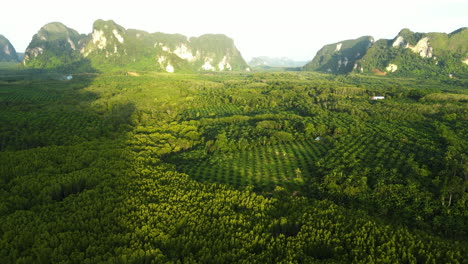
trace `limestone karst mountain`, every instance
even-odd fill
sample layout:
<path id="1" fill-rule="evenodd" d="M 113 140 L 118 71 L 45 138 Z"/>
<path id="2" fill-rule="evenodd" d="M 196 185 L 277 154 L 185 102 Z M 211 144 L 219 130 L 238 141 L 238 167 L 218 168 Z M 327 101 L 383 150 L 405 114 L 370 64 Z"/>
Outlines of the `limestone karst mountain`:
<path id="1" fill-rule="evenodd" d="M 94 69 L 101 71 L 106 71 L 119 69 L 132 70 L 150 70 L 170 72 L 217 71 L 229 71 L 250 70 L 248 66 L 235 46 L 233 40 L 224 35 L 212 34 L 189 38 L 179 34 L 151 33 L 133 29 L 126 29 L 112 21 L 97 20 L 94 24 L 92 33 L 88 35 L 81 35 L 59 23 L 52 23 L 45 26 L 35 35 L 26 52 L 23 64 L 30 67 L 45 68 L 74 68 L 84 70 Z"/>
<path id="2" fill-rule="evenodd" d="M 87 40 L 87 36 L 67 27 L 61 23 L 57 22 L 53 22 L 45 25 L 33 37 L 25 52 L 25 54 L 22 62 L 26 67 L 52 69 L 59 69 L 68 70 L 82 68 L 84 68 L 83 57 L 80 51 L 86 42 Z"/>
<path id="3" fill-rule="evenodd" d="M 15 49 L 8 39 L 2 35 L 0 35 L 0 62 L 17 62 L 19 61 L 18 56 Z"/>
<path id="4" fill-rule="evenodd" d="M 317 53 L 313 60 L 304 66 L 305 71 L 306 70 L 327 72 L 330 73 L 347 73 L 353 70 L 354 64 L 365 55 L 366 51 L 371 47 L 374 40 L 371 36 L 365 36 L 357 39 L 347 40 L 332 44 L 326 45 L 320 50 Z"/>
<path id="5" fill-rule="evenodd" d="M 415 33 L 407 29 L 402 29 L 394 39 L 383 39 L 373 42 L 370 37 L 363 37 L 356 40 L 349 40 L 324 46 L 317 54 L 312 61 L 307 64 L 303 69 L 308 70 L 342 74 L 353 72 L 366 73 L 392 74 L 404 76 L 417 75 L 429 76 L 442 74 L 461 75 L 466 74 L 468 67 L 468 28 L 461 28 L 449 34 L 441 33 Z"/>

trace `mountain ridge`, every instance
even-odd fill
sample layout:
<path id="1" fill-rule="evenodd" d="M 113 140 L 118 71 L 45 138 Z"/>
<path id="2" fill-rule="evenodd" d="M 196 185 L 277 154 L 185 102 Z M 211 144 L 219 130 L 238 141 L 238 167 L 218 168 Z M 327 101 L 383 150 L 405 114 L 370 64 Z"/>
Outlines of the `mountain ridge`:
<path id="1" fill-rule="evenodd" d="M 460 76 L 466 74 L 468 62 L 468 29 L 464 27 L 447 34 L 436 32 L 425 33 L 413 32 L 407 28 L 402 29 L 393 39 L 380 39 L 372 43 L 364 49 L 362 45 L 357 47 L 350 47 L 349 43 L 355 43 L 364 37 L 353 40 L 347 40 L 340 42 L 325 45 L 307 65 L 302 68 L 306 71 L 315 71 L 332 73 L 337 74 L 347 74 L 353 72 L 368 74 L 372 74 L 377 73 L 381 75 L 417 76 L 454 75 Z M 338 44 L 348 44 L 348 49 L 338 48 Z"/>
<path id="2" fill-rule="evenodd" d="M 362 36 L 361 38 L 344 40 L 336 43 L 326 45 L 318 51 L 316 56 L 308 63 L 304 67 L 305 70 L 319 71 L 331 73 L 346 73 L 352 71 L 356 61 L 363 57 L 367 49 L 374 43 L 374 38 L 370 36 Z"/>
<path id="3" fill-rule="evenodd" d="M 159 32 L 153 33 L 135 29 L 126 29 L 112 20 L 107 21 L 99 19 L 93 23 L 93 31 L 89 34 L 80 34 L 74 30 L 58 22 L 49 23 L 42 27 L 34 36 L 26 51 L 23 63 L 26 67 L 39 68 L 60 68 L 86 71 L 93 69 L 99 71 L 126 70 L 149 70 L 170 72 L 219 71 L 237 71 L 250 70 L 231 38 L 221 34 L 208 34 L 189 38 L 180 34 L 168 34 Z"/>

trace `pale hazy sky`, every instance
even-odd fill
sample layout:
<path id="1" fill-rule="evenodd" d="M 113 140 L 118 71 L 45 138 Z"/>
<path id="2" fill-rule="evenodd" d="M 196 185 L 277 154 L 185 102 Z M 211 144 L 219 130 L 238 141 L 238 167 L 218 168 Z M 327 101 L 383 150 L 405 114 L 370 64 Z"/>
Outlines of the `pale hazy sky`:
<path id="1" fill-rule="evenodd" d="M 403 27 L 418 32 L 451 32 L 459 28 L 468 26 L 468 0 L 297 0 L 233 0 L 229 1 L 219 0 L 133 0 L 125 1 L 93 0 L 68 1 L 58 0 L 14 0 L 1 4 L 0 33 L 8 38 L 19 52 L 23 52 L 36 32 L 46 23 L 59 21 L 81 33 L 91 33 L 93 21 L 100 19 L 111 19 L 126 28 L 134 28 L 151 32 L 180 33 L 189 36 L 197 36 L 208 33 L 223 33 L 234 39 L 236 45 L 246 60 L 256 56 L 284 56 L 299 60 L 310 60 L 323 45 L 370 34 L 376 38 L 393 38 Z"/>

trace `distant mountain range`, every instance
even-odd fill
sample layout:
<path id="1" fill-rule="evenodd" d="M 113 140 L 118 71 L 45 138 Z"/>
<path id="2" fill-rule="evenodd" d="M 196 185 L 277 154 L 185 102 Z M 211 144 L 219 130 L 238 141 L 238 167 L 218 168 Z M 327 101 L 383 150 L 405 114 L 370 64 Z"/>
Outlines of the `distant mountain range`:
<path id="1" fill-rule="evenodd" d="M 252 67 L 254 68 L 275 67 L 300 67 L 304 66 L 307 62 L 308 61 L 296 61 L 286 57 L 273 57 L 261 56 L 259 57 L 255 57 L 250 60 L 248 64 Z"/>
<path id="2" fill-rule="evenodd" d="M 190 38 L 178 34 L 150 33 L 140 30 L 126 29 L 112 21 L 97 20 L 94 24 L 92 33 L 87 35 L 80 34 L 76 31 L 58 22 L 50 23 L 42 27 L 34 36 L 25 53 L 22 63 L 27 67 L 85 71 L 93 69 L 104 71 L 121 69 L 130 70 L 144 70 L 174 72 L 207 71 L 220 71 L 251 70 L 235 46 L 233 40 L 224 35 L 217 35 L 213 34 Z"/>
<path id="3" fill-rule="evenodd" d="M 19 55 L 6 37 L 0 35 L 0 62 L 15 63 L 21 61 L 26 68 L 35 68 L 52 69 L 64 72 L 89 71 L 137 70 L 170 72 L 237 71 L 250 71 L 251 67 L 258 69 L 289 68 L 338 74 L 347 74 L 353 72 L 367 74 L 407 76 L 434 76 L 443 74 L 468 78 L 468 28 L 461 28 L 449 34 L 441 33 L 416 33 L 404 28 L 394 39 L 382 39 L 375 41 L 373 37 L 367 36 L 326 45 L 318 51 L 312 61 L 308 62 L 295 61 L 288 58 L 255 57 L 247 64 L 234 44 L 233 40 L 224 35 L 210 34 L 189 38 L 179 34 L 151 33 L 133 29 L 126 29 L 113 21 L 96 20 L 91 34 L 82 34 L 58 22 L 50 23 L 42 27 L 33 37 L 25 53 Z"/>
<path id="4" fill-rule="evenodd" d="M 319 50 L 313 60 L 304 66 L 303 70 L 325 72 L 337 74 L 344 74 L 352 72 L 386 75 L 414 76 L 421 75 L 428 76 L 440 74 L 466 75 L 468 71 L 468 28 L 461 28 L 449 34 L 441 33 L 415 33 L 405 28 L 393 39 L 383 39 L 376 41 L 371 37 L 367 36 L 352 40 L 347 40 L 325 46 Z"/>

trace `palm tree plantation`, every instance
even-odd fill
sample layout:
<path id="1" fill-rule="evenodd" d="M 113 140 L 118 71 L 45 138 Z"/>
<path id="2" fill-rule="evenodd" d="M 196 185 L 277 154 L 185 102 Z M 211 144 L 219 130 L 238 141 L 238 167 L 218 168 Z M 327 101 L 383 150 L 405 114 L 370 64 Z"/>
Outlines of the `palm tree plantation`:
<path id="1" fill-rule="evenodd" d="M 467 227 L 467 81 L 458 79 L 425 80 L 413 78 L 354 75 L 343 76 L 306 72 L 282 72 L 173 74 L 150 72 L 81 73 L 68 80 L 57 73 L 44 70 L 3 70 L 0 76 L 0 198 L 0 263 L 464 263 L 468 254 Z M 371 96 L 383 96 L 384 100 L 371 100 Z"/>

